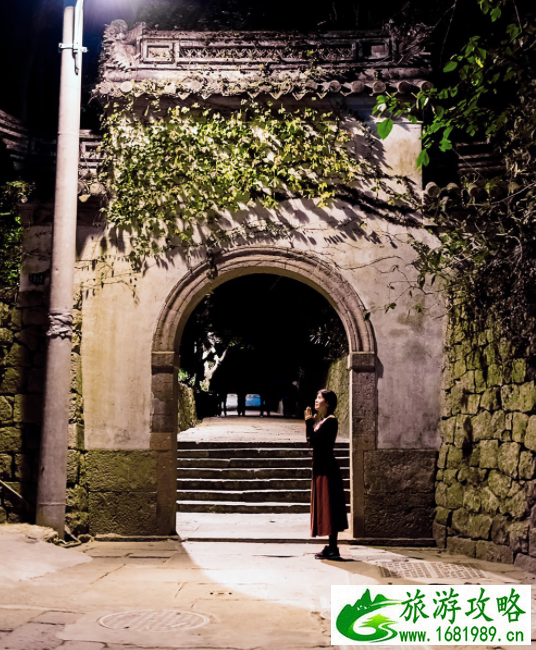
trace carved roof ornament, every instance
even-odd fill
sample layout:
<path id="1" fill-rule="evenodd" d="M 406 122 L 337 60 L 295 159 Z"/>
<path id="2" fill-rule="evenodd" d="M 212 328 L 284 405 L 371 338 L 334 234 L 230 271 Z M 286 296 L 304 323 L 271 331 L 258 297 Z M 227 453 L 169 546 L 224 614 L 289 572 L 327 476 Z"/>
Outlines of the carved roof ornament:
<path id="1" fill-rule="evenodd" d="M 269 94 L 276 98 L 291 94 L 298 99 L 310 94 L 322 97 L 328 94 L 340 93 L 346 95 L 362 93 L 374 94 L 385 91 L 388 84 L 395 92 L 406 93 L 421 87 L 429 73 L 429 56 L 425 49 L 430 30 L 422 25 L 399 28 L 389 25 L 383 31 L 355 32 L 330 32 L 323 35 L 267 32 L 190 32 L 153 30 L 141 23 L 130 29 L 124 21 L 114 21 L 105 28 L 99 83 L 94 91 L 98 95 L 119 97 L 132 92 L 136 96 L 152 93 L 186 98 L 192 95 L 206 98 L 212 95 L 228 96 Z"/>

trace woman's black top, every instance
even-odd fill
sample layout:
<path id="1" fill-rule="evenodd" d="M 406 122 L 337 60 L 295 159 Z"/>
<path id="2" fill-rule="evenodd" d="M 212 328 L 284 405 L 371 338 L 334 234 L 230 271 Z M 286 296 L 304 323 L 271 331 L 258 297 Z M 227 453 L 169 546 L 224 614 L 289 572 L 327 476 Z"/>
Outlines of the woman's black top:
<path id="1" fill-rule="evenodd" d="M 338 421 L 336 417 L 330 416 L 323 421 L 315 431 L 315 422 L 313 418 L 306 419 L 306 435 L 307 441 L 313 450 L 313 473 L 316 475 L 323 475 L 328 474 L 339 469 L 339 465 L 334 455 L 334 447 L 338 430 Z"/>

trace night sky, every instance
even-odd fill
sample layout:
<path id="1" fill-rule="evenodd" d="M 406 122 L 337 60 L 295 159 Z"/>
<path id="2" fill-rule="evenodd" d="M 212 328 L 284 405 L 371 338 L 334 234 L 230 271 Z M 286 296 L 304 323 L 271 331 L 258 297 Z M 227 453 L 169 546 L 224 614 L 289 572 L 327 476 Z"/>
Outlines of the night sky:
<path id="1" fill-rule="evenodd" d="M 285 31 L 320 31 L 332 29 L 364 29 L 379 28 L 391 19 L 397 22 L 420 21 L 436 25 L 435 36 L 437 55 L 443 58 L 449 54 L 449 47 L 464 39 L 474 26 L 470 19 L 475 16 L 476 0 L 465 0 L 450 22 L 450 14 L 443 11 L 452 5 L 451 0 L 437 0 L 431 4 L 428 0 L 383 0 L 379 4 L 363 0 L 282 0 L 263 2 L 256 0 L 86 0 L 84 45 L 90 50 L 84 57 L 84 95 L 82 119 L 83 129 L 98 126 L 98 108 L 88 103 L 91 89 L 96 80 L 102 33 L 105 25 L 115 19 L 123 19 L 132 22 L 140 18 L 164 27 L 178 26 L 183 29 L 279 29 Z M 53 135 L 56 129 L 59 68 L 60 60 L 57 47 L 61 39 L 63 0 L 0 0 L 0 48 L 3 76 L 0 92 L 0 108 L 26 121 L 33 131 Z M 450 24 L 449 37 L 444 48 L 444 35 Z"/>

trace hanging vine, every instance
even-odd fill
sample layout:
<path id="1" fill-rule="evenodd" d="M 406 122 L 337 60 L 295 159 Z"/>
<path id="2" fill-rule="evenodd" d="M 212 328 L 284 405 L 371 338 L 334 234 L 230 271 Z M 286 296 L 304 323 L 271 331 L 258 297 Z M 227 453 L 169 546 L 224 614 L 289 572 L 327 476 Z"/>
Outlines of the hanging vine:
<path id="1" fill-rule="evenodd" d="M 408 212 L 415 207 L 409 184 L 401 177 L 389 177 L 371 158 L 356 155 L 355 134 L 348 129 L 349 114 L 306 107 L 292 109 L 270 102 L 243 101 L 236 110 L 220 110 L 198 104 L 162 107 L 156 96 L 143 115 L 136 109 L 132 98 L 107 105 L 101 178 L 107 186 L 109 198 L 105 211 L 108 222 L 129 231 L 131 237 L 129 259 L 134 269 L 139 270 L 148 258 L 156 258 L 177 248 L 194 245 L 196 232 L 201 231 L 203 244 L 208 247 L 227 243 L 237 232 L 219 226 L 219 220 L 241 210 L 262 208 L 276 211 L 281 201 L 293 199 L 313 199 L 321 208 L 334 198 L 344 198 L 370 207 L 379 201 L 388 213 Z M 289 226 L 268 218 L 257 222 L 246 236 L 260 232 L 279 236 Z M 371 138 L 365 127 L 354 120 L 352 124 L 367 138 Z"/>

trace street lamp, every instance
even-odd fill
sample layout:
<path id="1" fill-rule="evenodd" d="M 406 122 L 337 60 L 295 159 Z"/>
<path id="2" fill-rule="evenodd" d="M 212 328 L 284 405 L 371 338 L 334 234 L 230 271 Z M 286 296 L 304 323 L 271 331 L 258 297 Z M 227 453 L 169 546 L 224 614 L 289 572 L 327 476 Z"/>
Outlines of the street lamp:
<path id="1" fill-rule="evenodd" d="M 63 540 L 65 525 L 67 461 L 70 388 L 74 270 L 76 253 L 77 193 L 79 158 L 79 143 L 81 100 L 81 68 L 83 48 L 83 14 L 84 0 L 64 0 L 63 40 L 60 45 L 61 57 L 61 72 L 55 201 L 51 269 L 50 296 L 48 316 L 48 339 L 41 446 L 40 451 L 36 513 L 36 524 L 54 529 Z"/>

